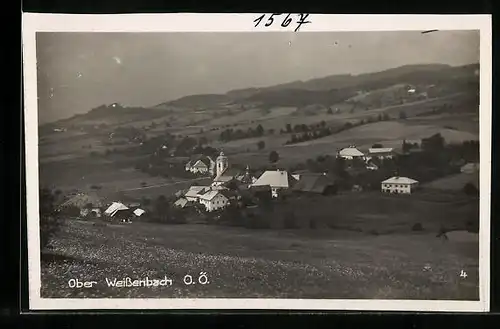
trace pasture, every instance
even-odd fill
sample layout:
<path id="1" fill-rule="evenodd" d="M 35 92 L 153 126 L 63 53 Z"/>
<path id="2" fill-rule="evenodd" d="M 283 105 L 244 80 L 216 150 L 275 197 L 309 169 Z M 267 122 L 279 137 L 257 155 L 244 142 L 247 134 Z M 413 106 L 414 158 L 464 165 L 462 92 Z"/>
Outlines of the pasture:
<path id="1" fill-rule="evenodd" d="M 339 230 L 256 230 L 202 225 L 168 225 L 140 223 L 93 226 L 91 222 L 68 220 L 52 242 L 53 249 L 50 254 L 43 256 L 41 268 L 41 296 L 45 298 L 224 298 L 268 298 L 423 299 L 478 300 L 478 244 L 449 242 L 436 238 L 434 234 L 397 234 L 377 236 Z M 134 287 L 126 288 L 108 287 L 106 279 L 129 277 L 133 279 L 162 278 L 166 276 L 173 280 L 173 285 L 164 287 Z M 197 279 L 200 272 L 206 272 L 210 284 L 186 286 L 182 280 L 187 273 Z M 84 289 L 70 289 L 67 281 L 72 278 L 84 281 L 97 281 L 97 287 Z M 461 269 L 468 273 L 467 279 L 460 278 Z"/>
<path id="2" fill-rule="evenodd" d="M 400 147 L 403 140 L 419 140 L 433 135 L 439 132 L 447 142 L 461 142 L 469 140 L 478 140 L 479 136 L 473 133 L 440 127 L 429 124 L 427 125 L 407 124 L 406 120 L 400 120 L 398 121 L 386 121 L 367 124 L 360 126 L 335 134 L 318 139 L 287 146 L 291 148 L 316 148 L 320 154 L 320 149 L 324 149 L 323 145 L 328 145 L 328 148 L 337 147 L 345 147 L 353 143 L 359 147 L 370 147 L 375 143 L 380 143 L 388 147 Z"/>
<path id="3" fill-rule="evenodd" d="M 424 187 L 437 189 L 442 190 L 450 190 L 461 191 L 467 183 L 479 183 L 479 173 L 474 174 L 462 173 L 449 176 L 433 181 L 424 185 L 426 186 Z"/>

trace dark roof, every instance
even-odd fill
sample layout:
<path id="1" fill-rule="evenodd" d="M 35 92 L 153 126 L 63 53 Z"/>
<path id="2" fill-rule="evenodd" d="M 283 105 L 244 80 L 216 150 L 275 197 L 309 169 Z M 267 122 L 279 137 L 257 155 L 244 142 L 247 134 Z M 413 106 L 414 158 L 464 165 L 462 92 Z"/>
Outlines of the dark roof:
<path id="1" fill-rule="evenodd" d="M 325 175 L 321 174 L 303 174 L 293 188 L 293 191 L 307 192 L 318 193 L 323 193 L 327 187 L 335 185 L 334 180 Z"/>

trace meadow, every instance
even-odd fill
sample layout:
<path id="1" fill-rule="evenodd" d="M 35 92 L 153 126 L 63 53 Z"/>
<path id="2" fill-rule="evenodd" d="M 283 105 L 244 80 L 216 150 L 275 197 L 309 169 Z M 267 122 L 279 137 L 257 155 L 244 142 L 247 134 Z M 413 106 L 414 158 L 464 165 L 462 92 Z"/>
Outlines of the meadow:
<path id="1" fill-rule="evenodd" d="M 45 298 L 204 298 L 272 298 L 421 299 L 478 300 L 478 243 L 461 243 L 442 240 L 429 233 L 373 235 L 341 230 L 261 230 L 257 232 L 240 228 L 187 224 L 183 225 L 168 225 L 139 223 L 96 226 L 89 222 L 67 220 L 61 231 L 52 243 L 52 251 L 42 256 L 41 296 Z M 162 278 L 166 276 L 174 281 L 171 287 L 134 287 L 126 288 L 108 287 L 106 279 L 129 277 L 133 279 Z M 200 272 L 206 272 L 209 284 L 187 286 L 182 282 L 185 275 L 192 275 L 196 280 Z M 74 289 L 67 287 L 70 279 L 98 282 L 94 288 Z M 463 269 L 469 275 L 465 279 L 458 276 Z"/>

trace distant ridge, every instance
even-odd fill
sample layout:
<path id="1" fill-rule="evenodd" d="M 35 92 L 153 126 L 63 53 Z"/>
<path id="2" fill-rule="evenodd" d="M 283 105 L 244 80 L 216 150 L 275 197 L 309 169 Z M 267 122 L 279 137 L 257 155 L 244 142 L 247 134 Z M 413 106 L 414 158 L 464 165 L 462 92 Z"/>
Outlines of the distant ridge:
<path id="1" fill-rule="evenodd" d="M 282 93 L 286 90 L 297 90 L 313 92 L 318 91 L 324 92 L 344 88 L 373 88 L 373 85 L 379 85 L 388 86 L 395 83 L 406 83 L 410 84 L 423 83 L 431 83 L 437 79 L 448 79 L 447 75 L 455 78 L 472 77 L 475 70 L 479 68 L 479 63 L 460 66 L 452 66 L 445 64 L 418 64 L 406 65 L 377 72 L 368 73 L 364 73 L 356 75 L 348 74 L 334 75 L 302 81 L 301 80 L 265 87 L 253 87 L 228 91 L 226 94 L 192 95 L 159 104 L 157 107 L 162 106 L 169 105 L 173 106 L 182 104 L 184 106 L 211 106 L 238 100 L 255 100 L 257 94 L 268 94 L 275 91 Z"/>
<path id="2" fill-rule="evenodd" d="M 98 120 L 102 118 L 117 117 L 129 118 L 131 120 L 140 120 L 142 115 L 150 118 L 161 117 L 167 110 L 176 109 L 207 110 L 230 104 L 240 105 L 257 104 L 263 108 L 277 106 L 289 106 L 298 107 L 316 104 L 326 105 L 344 101 L 353 96 L 360 91 L 386 88 L 396 84 L 421 85 L 431 85 L 437 82 L 457 85 L 480 84 L 476 72 L 479 68 L 479 63 L 460 66 L 453 66 L 442 64 L 428 64 L 406 65 L 378 72 L 366 73 L 356 75 L 348 74 L 333 75 L 302 81 L 296 81 L 260 88 L 253 87 L 242 89 L 231 90 L 224 94 L 201 94 L 185 96 L 177 99 L 161 103 L 152 107 L 124 107 L 117 103 L 109 105 L 101 105 L 84 114 L 78 114 L 72 117 L 45 124 L 41 126 L 52 127 L 62 124 L 68 124 L 77 120 Z"/>

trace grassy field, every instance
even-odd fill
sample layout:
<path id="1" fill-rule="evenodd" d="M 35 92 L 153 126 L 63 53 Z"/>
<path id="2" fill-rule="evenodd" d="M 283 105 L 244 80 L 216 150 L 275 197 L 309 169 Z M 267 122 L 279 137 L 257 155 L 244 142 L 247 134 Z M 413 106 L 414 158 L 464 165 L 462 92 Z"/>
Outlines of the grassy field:
<path id="1" fill-rule="evenodd" d="M 422 234 L 406 235 L 400 234 L 373 236 L 358 233 L 335 230 L 302 231 L 288 230 L 283 231 L 265 230 L 256 231 L 245 229 L 199 225 L 166 225 L 139 223 L 110 225 L 105 227 L 94 226 L 89 222 L 68 220 L 60 233 L 52 243 L 54 256 L 47 255 L 42 262 L 41 295 L 46 298 L 110 298 L 198 298 L 202 297 L 251 298 L 317 298 L 438 299 L 478 300 L 478 252 L 476 244 L 448 242 L 436 238 L 434 234 Z M 141 278 L 171 278 L 174 284 L 169 287 L 137 287 L 125 288 L 107 287 L 106 278 Z M 208 273 L 209 284 L 187 286 L 181 281 L 187 273 L 196 279 L 201 271 Z M 98 281 L 96 288 L 72 289 L 67 286 L 71 278 L 83 281 Z M 458 277 L 461 270 L 467 271 L 467 279 Z"/>
<path id="2" fill-rule="evenodd" d="M 443 190 L 463 190 L 464 186 L 468 183 L 474 182 L 479 183 L 479 178 L 478 173 L 474 174 L 461 173 L 454 175 L 445 177 L 431 182 L 425 185 L 427 188 L 431 188 Z"/>
<path id="3" fill-rule="evenodd" d="M 412 226 L 418 223 L 422 225 L 423 231 L 432 233 L 436 235 L 442 227 L 448 230 L 465 230 L 467 221 L 478 222 L 479 214 L 479 203 L 477 199 L 471 199 L 459 193 L 452 194 L 448 192 L 430 191 L 423 189 L 410 196 L 400 195 L 389 195 L 378 192 L 350 193 L 341 194 L 334 197 L 295 198 L 277 206 L 271 217 L 278 219 L 287 213 L 293 213 L 298 220 L 313 220 L 318 224 L 344 230 L 349 230 L 368 233 L 383 234 L 407 234 L 412 232 Z M 299 225 L 307 225 L 308 223 L 299 223 Z"/>
<path id="4" fill-rule="evenodd" d="M 421 140 L 439 132 L 447 142 L 460 142 L 468 140 L 479 140 L 478 134 L 468 132 L 445 128 L 433 125 L 427 125 L 407 124 L 406 120 L 392 121 L 371 123 L 318 139 L 287 146 L 285 147 L 295 149 L 295 152 L 302 152 L 298 149 L 309 149 L 308 153 L 314 148 L 318 154 L 334 149 L 344 147 L 351 144 L 354 144 L 362 148 L 372 147 L 370 146 L 375 143 L 380 143 L 388 147 L 401 147 L 403 140 Z"/>

